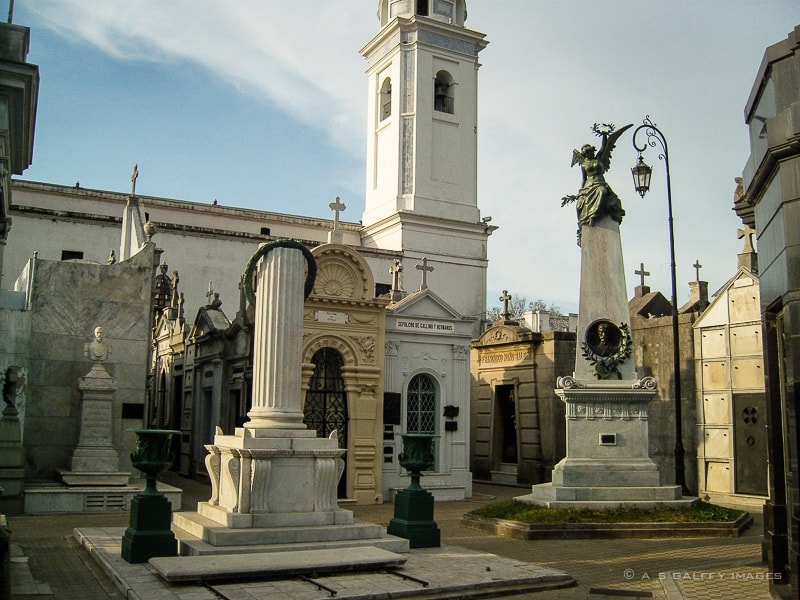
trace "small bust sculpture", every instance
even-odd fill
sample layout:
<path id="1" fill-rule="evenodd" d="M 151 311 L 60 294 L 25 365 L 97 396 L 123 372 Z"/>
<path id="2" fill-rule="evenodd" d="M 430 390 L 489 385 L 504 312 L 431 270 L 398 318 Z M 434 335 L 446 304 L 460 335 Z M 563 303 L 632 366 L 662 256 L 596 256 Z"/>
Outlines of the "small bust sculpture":
<path id="1" fill-rule="evenodd" d="M 85 354 L 90 361 L 102 363 L 102 362 L 106 361 L 111 353 L 111 349 L 109 345 L 103 341 L 103 328 L 99 326 L 94 329 L 94 335 L 95 339 L 91 342 L 85 344 L 84 350 Z"/>

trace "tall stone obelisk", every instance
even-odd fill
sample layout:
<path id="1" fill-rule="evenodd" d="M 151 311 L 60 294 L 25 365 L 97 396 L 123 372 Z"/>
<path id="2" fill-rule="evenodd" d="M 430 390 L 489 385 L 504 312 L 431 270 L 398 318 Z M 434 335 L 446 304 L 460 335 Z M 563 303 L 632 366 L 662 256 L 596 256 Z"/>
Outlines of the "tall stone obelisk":
<path id="1" fill-rule="evenodd" d="M 592 129 L 603 141 L 600 151 L 588 144 L 573 152 L 573 165 L 581 164 L 583 185 L 577 196 L 565 197 L 563 204 L 576 201 L 581 251 L 581 274 L 575 369 L 573 375 L 560 377 L 555 392 L 566 405 L 566 457 L 553 468 L 551 483 L 533 485 L 532 494 L 518 499 L 554 507 L 587 507 L 604 509 L 625 505 L 644 507 L 666 504 L 689 504 L 697 499 L 682 499 L 680 486 L 660 484 L 659 468 L 649 456 L 648 403 L 656 395 L 657 383 L 653 377 L 638 378 L 632 355 L 632 343 L 620 232 L 620 226 L 625 212 L 618 197 L 603 178 L 610 165 L 610 155 L 617 139 L 630 125 L 615 131 L 613 126 L 596 126 Z"/>

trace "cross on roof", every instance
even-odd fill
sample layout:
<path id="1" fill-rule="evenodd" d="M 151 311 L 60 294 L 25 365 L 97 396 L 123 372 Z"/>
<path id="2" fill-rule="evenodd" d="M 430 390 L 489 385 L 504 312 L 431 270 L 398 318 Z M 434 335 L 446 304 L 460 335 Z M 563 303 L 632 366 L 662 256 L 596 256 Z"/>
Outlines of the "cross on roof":
<path id="1" fill-rule="evenodd" d="M 643 263 L 640 263 L 640 268 L 639 270 L 635 270 L 635 274 L 640 276 L 641 286 L 645 286 L 645 277 L 651 275 L 651 273 L 645 270 L 645 267 Z"/>
<path id="2" fill-rule="evenodd" d="M 414 267 L 418 270 L 422 272 L 422 279 L 421 283 L 420 290 L 427 289 L 427 273 L 433 271 L 435 267 L 427 265 L 427 257 L 422 257 L 422 264 L 418 264 Z"/>
<path id="3" fill-rule="evenodd" d="M 509 308 L 509 303 L 513 297 L 509 295 L 507 290 L 503 290 L 503 295 L 498 299 L 503 302 L 503 311 L 501 314 L 502 320 L 509 320 L 511 316 Z"/>
<path id="4" fill-rule="evenodd" d="M 208 299 L 208 303 L 210 304 L 214 296 L 212 281 L 209 281 L 208 288 L 208 293 L 207 291 L 206 296 Z"/>
<path id="5" fill-rule="evenodd" d="M 697 259 L 695 263 L 692 266 L 695 268 L 696 272 L 696 281 L 700 281 L 700 269 L 703 266 L 699 263 L 699 259 Z"/>
<path id="6" fill-rule="evenodd" d="M 748 225 L 745 225 L 744 228 L 737 229 L 737 239 L 744 239 L 744 245 L 742 253 L 750 253 L 755 251 L 753 243 L 753 237 L 757 231 Z"/>
<path id="7" fill-rule="evenodd" d="M 339 213 L 346 209 L 346 205 L 340 201 L 340 197 L 337 196 L 334 202 L 330 203 L 329 207 L 334 213 L 334 220 L 333 229 L 336 230 L 338 229 L 339 221 Z"/>
<path id="8" fill-rule="evenodd" d="M 138 163 L 134 165 L 134 166 L 131 178 L 132 183 L 131 196 L 135 196 L 136 183 L 136 179 L 137 181 L 139 175 L 138 170 Z"/>

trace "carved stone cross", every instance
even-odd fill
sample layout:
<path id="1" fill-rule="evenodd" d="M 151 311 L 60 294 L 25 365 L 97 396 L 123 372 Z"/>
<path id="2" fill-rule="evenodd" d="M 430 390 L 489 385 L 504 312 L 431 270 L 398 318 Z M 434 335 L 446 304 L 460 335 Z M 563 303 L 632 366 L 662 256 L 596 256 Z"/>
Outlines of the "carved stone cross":
<path id="1" fill-rule="evenodd" d="M 392 267 L 389 268 L 389 273 L 392 274 L 392 291 L 400 291 L 400 285 L 399 281 L 400 273 L 404 270 L 401 263 L 398 259 L 394 259 Z"/>
<path id="2" fill-rule="evenodd" d="M 651 275 L 651 273 L 645 270 L 645 267 L 643 263 L 640 263 L 640 268 L 639 270 L 635 270 L 635 274 L 640 276 L 640 284 L 641 286 L 645 286 L 645 277 Z"/>
<path id="3" fill-rule="evenodd" d="M 422 257 L 422 263 L 415 266 L 416 269 L 422 272 L 422 279 L 421 283 L 420 290 L 427 289 L 427 273 L 434 271 L 434 267 L 427 264 L 427 257 Z"/>
<path id="4" fill-rule="evenodd" d="M 745 225 L 744 228 L 737 229 L 737 239 L 744 239 L 744 245 L 742 253 L 750 253 L 755 251 L 753 243 L 753 237 L 757 231 L 748 225 Z"/>
<path id="5" fill-rule="evenodd" d="M 138 170 L 138 163 L 134 165 L 134 166 L 131 178 L 132 183 L 131 196 L 135 196 L 136 188 L 136 179 L 137 181 L 139 175 Z"/>
<path id="6" fill-rule="evenodd" d="M 503 302 L 503 311 L 501 314 L 502 320 L 509 320 L 511 316 L 509 308 L 509 303 L 513 297 L 509 295 L 507 290 L 503 290 L 503 295 L 498 299 Z"/>
<path id="7" fill-rule="evenodd" d="M 700 270 L 703 266 L 699 263 L 699 259 L 697 259 L 695 263 L 692 266 L 695 268 L 696 272 L 696 281 L 700 281 Z"/>
<path id="8" fill-rule="evenodd" d="M 339 222 L 339 214 L 346 209 L 346 205 L 340 201 L 340 197 L 337 196 L 334 202 L 330 203 L 329 207 L 334 213 L 334 222 L 333 227 L 334 231 L 338 230 Z"/>

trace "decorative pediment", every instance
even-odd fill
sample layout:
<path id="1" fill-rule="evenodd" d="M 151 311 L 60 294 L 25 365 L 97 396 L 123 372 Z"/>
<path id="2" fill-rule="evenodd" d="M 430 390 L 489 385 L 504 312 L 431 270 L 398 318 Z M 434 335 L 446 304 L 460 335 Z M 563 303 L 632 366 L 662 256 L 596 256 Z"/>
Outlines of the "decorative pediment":
<path id="1" fill-rule="evenodd" d="M 476 346 L 485 346 L 499 344 L 530 341 L 532 338 L 532 331 L 526 327 L 502 324 L 494 325 L 481 335 L 474 344 Z"/>
<path id="2" fill-rule="evenodd" d="M 326 244 L 314 248 L 312 252 L 317 261 L 317 274 L 312 296 L 335 299 L 345 301 L 368 301 L 374 299 L 374 279 L 370 268 L 361 256 L 347 246 L 336 244 Z"/>
<path id="3" fill-rule="evenodd" d="M 230 327 L 231 323 L 222 310 L 206 306 L 199 309 L 189 337 L 195 339 L 211 334 L 224 332 Z"/>
<path id="4" fill-rule="evenodd" d="M 387 314 L 401 315 L 408 317 L 423 317 L 439 319 L 461 320 L 463 317 L 442 299 L 429 289 L 424 289 L 413 293 L 399 301 L 391 305 L 387 309 Z"/>
<path id="5" fill-rule="evenodd" d="M 758 276 L 745 267 L 739 267 L 735 275 L 724 284 L 714 295 L 714 299 L 693 325 L 694 329 L 723 325 L 733 322 L 744 320 L 760 320 L 760 297 Z M 738 318 L 733 318 L 734 307 Z M 746 305 L 750 308 L 748 312 Z M 742 314 L 749 312 L 753 314 Z"/>

